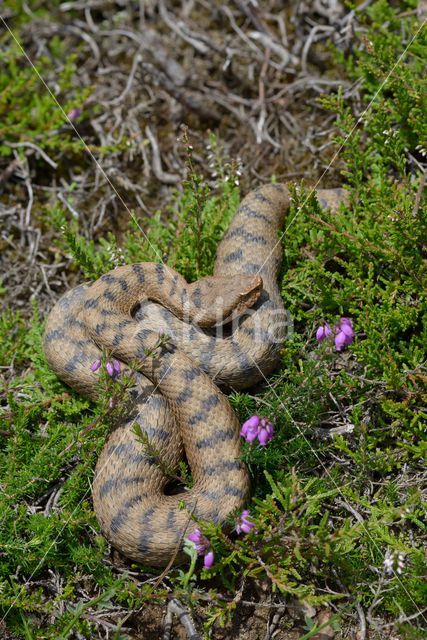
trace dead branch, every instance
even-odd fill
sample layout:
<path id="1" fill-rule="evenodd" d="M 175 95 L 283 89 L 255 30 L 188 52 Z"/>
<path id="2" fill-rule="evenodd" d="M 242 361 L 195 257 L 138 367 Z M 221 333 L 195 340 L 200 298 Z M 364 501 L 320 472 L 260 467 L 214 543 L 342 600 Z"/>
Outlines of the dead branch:
<path id="1" fill-rule="evenodd" d="M 164 629 L 163 640 L 170 640 L 171 636 L 173 615 L 177 616 L 179 620 L 184 628 L 189 640 L 200 640 L 200 636 L 197 632 L 189 613 L 183 606 L 180 601 L 176 599 L 172 599 L 168 604 L 167 611 L 164 622 Z"/>

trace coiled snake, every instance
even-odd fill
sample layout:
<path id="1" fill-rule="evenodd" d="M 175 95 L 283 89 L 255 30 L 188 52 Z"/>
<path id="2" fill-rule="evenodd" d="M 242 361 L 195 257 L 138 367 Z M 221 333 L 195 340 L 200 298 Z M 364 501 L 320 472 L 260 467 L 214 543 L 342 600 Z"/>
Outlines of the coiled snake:
<path id="1" fill-rule="evenodd" d="M 221 524 L 233 510 L 242 508 L 249 495 L 248 472 L 240 459 L 239 424 L 226 397 L 217 387 L 243 389 L 263 379 L 278 365 L 289 322 L 276 283 L 282 251 L 277 235 L 291 199 L 286 185 L 266 185 L 248 194 L 241 204 L 218 248 L 213 276 L 188 285 L 179 274 L 162 264 L 143 263 L 119 267 L 92 283 L 79 286 L 64 295 L 49 314 L 44 337 L 44 350 L 51 367 L 64 382 L 91 399 L 97 397 L 97 374 L 90 369 L 105 348 L 124 363 L 138 363 L 137 384 L 132 391 L 133 409 L 127 423 L 116 428 L 109 437 L 97 463 L 93 485 L 94 509 L 104 534 L 117 549 L 130 558 L 154 566 L 166 566 L 171 559 L 182 561 L 182 538 L 194 528 L 190 514 Z M 166 495 L 165 490 L 168 479 L 133 433 L 136 421 L 155 449 L 161 452 L 163 467 L 174 468 L 185 454 L 193 475 L 194 487 L 177 495 Z M 229 318 L 230 314 L 240 315 L 230 335 L 215 337 L 208 328 Z M 317 191 L 321 204 L 334 208 L 342 199 L 341 190 Z M 147 355 L 147 351 L 158 345 L 160 328 L 171 337 L 167 344 Z"/>

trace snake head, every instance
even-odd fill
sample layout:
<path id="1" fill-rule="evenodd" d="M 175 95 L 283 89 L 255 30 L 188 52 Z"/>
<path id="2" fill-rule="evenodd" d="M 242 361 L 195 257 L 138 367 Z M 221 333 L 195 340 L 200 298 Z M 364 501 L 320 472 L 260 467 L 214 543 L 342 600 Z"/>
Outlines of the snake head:
<path id="1" fill-rule="evenodd" d="M 192 299 L 198 302 L 199 312 L 195 314 L 194 320 L 199 326 L 208 328 L 225 324 L 233 318 L 238 316 L 255 304 L 259 297 L 263 288 L 262 276 L 241 274 L 228 277 L 224 276 L 208 276 L 191 285 L 194 289 Z"/>
<path id="2" fill-rule="evenodd" d="M 234 311 L 238 313 L 241 313 L 255 304 L 259 298 L 263 288 L 263 281 L 261 275 L 257 275 L 253 276 L 240 276 L 243 285 L 244 278 L 247 282 L 245 287 L 239 294 L 239 299 Z"/>

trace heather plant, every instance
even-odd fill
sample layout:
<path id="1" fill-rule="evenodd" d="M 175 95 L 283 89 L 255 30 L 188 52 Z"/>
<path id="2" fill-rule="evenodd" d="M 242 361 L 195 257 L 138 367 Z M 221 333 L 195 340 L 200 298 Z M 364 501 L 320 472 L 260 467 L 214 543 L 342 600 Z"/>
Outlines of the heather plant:
<path id="1" fill-rule="evenodd" d="M 22 152 L 26 149 L 31 149 L 39 154 L 40 161 L 44 162 L 45 158 L 40 154 L 46 151 L 51 164 L 59 161 L 62 154 L 69 154 L 69 158 L 85 149 L 83 142 L 74 136 L 74 132 L 67 121 L 67 115 L 75 102 L 83 104 L 89 93 L 87 89 L 73 88 L 73 76 L 75 72 L 75 56 L 69 56 L 58 75 L 54 59 L 62 54 L 60 38 L 53 37 L 50 42 L 50 57 L 41 57 L 32 64 L 23 52 L 22 44 L 18 41 L 14 41 L 10 33 L 6 32 L 0 37 L 0 137 L 2 141 L 0 145 L 0 155 L 12 156 L 14 148 Z M 55 101 L 41 79 L 55 79 Z M 57 108 L 60 103 L 62 108 Z"/>
<path id="2" fill-rule="evenodd" d="M 219 181 L 217 194 L 213 194 L 201 175 L 195 174 L 191 161 L 191 145 L 186 142 L 189 176 L 184 191 L 176 194 L 169 213 L 169 218 L 165 222 L 161 211 L 156 212 L 147 222 L 144 230 L 133 213 L 130 220 L 130 229 L 123 234 L 122 245 L 118 247 L 116 238 L 111 232 L 97 243 L 87 239 L 80 233 L 78 220 L 67 220 L 64 210 L 58 207 L 48 213 L 49 217 L 60 233 L 56 240 L 59 247 L 70 253 L 80 266 L 85 276 L 92 279 L 97 278 L 108 270 L 125 263 L 148 261 L 158 262 L 163 260 L 178 271 L 189 281 L 212 273 L 216 247 L 236 208 L 239 200 L 239 190 L 235 180 L 234 167 L 230 167 L 224 178 Z M 218 172 L 222 165 L 218 164 Z"/>
<path id="3" fill-rule="evenodd" d="M 281 368 L 255 393 L 231 393 L 230 400 L 242 423 L 242 455 L 252 477 L 253 497 L 243 512 L 231 514 L 226 528 L 196 520 L 186 545 L 190 566 L 169 569 L 166 580 L 158 580 L 160 571 L 128 563 L 124 569 L 112 564 L 91 507 L 90 487 L 94 466 L 109 429 L 126 415 L 128 391 L 134 381 L 107 353 L 92 365 L 99 378 L 99 402 L 89 402 L 63 385 L 49 369 L 42 350 L 43 323 L 35 303 L 30 323 L 17 311 L 0 315 L 0 363 L 9 372 L 0 382 L 2 401 L 0 433 L 0 611 L 16 638 L 92 638 L 96 619 L 116 606 L 121 615 L 115 638 L 131 637 L 121 629 L 129 612 L 151 604 L 164 605 L 171 593 L 191 609 L 203 610 L 206 637 L 237 614 L 257 593 L 256 584 L 267 590 L 272 601 L 327 610 L 338 635 L 357 627 L 362 613 L 375 638 L 392 624 L 401 638 L 423 638 L 426 591 L 424 500 L 426 342 L 425 267 L 426 220 L 424 175 L 426 140 L 424 63 L 427 50 L 424 31 L 411 40 L 419 25 L 410 2 L 404 18 L 386 1 L 370 5 L 360 44 L 349 57 L 333 53 L 350 78 L 359 78 L 362 102 L 370 107 L 363 113 L 339 91 L 322 98 L 322 104 L 337 116 L 336 148 L 349 201 L 333 213 L 322 209 L 307 183 L 293 185 L 293 207 L 284 226 L 282 296 L 295 321 L 295 331 L 284 344 Z M 113 233 L 98 241 L 87 240 L 77 220 L 59 206 L 45 207 L 44 225 L 56 228 L 54 244 L 58 251 L 72 254 L 82 277 L 93 278 L 121 263 L 163 258 L 190 280 L 212 271 L 216 245 L 239 200 L 237 171 L 221 158 L 216 138 L 208 139 L 217 175 L 216 193 L 192 163 L 191 141 L 183 135 L 188 173 L 183 192 L 177 193 L 166 218 L 160 210 L 143 228 L 135 213 L 118 241 Z M 16 86 L 7 87 L 7 95 L 25 110 L 17 87 L 29 77 L 24 66 Z M 28 134 L 42 147 L 44 143 L 42 120 Z M 71 159 L 75 150 L 64 137 L 54 143 Z M 306 639 L 318 633 L 321 625 L 308 615 Z M 6 114 L 18 141 L 22 139 L 15 115 Z M 184 465 L 178 472 L 187 485 L 192 482 Z M 406 41 L 410 44 L 400 64 L 394 64 Z M 72 96 L 68 108 L 83 101 Z M 142 448 L 151 446 L 139 433 Z M 53 154 L 54 136 L 46 147 Z"/>

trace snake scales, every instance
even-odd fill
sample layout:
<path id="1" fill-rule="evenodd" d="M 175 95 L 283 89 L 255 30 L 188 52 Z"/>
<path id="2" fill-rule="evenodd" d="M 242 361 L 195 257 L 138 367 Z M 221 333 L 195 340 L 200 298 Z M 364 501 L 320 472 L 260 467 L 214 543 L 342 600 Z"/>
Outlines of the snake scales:
<path id="1" fill-rule="evenodd" d="M 249 495 L 249 480 L 245 465 L 240 461 L 239 424 L 226 397 L 217 387 L 243 389 L 261 380 L 277 367 L 288 323 L 276 282 L 282 253 L 277 234 L 289 205 L 290 197 L 286 185 L 267 185 L 247 194 L 218 248 L 213 276 L 188 285 L 180 275 L 162 264 L 144 263 L 119 267 L 92 283 L 79 286 L 64 295 L 49 314 L 44 337 L 44 349 L 51 367 L 64 382 L 91 399 L 97 396 L 97 375 L 90 366 L 106 348 L 117 358 L 137 369 L 137 383 L 131 392 L 133 404 L 129 420 L 111 433 L 97 463 L 93 485 L 94 509 L 104 534 L 118 550 L 130 558 L 154 566 L 165 566 L 180 548 L 184 535 L 192 529 L 190 514 L 222 524 L 230 512 L 243 506 Z M 161 452 L 163 467 L 174 468 L 185 454 L 195 483 L 191 489 L 177 495 L 168 495 L 165 491 L 168 479 L 133 433 L 136 421 L 155 448 Z M 236 310 L 240 313 L 247 308 L 230 335 L 218 338 L 207 329 Z M 334 208 L 342 199 L 341 190 L 317 191 L 320 204 Z M 169 343 L 146 357 L 146 350 L 158 345 L 159 327 L 172 338 Z M 184 555 L 179 551 L 174 560 L 181 561 Z M 186 313 L 191 323 L 181 321 Z M 183 500 L 187 509 L 178 508 Z"/>

